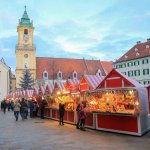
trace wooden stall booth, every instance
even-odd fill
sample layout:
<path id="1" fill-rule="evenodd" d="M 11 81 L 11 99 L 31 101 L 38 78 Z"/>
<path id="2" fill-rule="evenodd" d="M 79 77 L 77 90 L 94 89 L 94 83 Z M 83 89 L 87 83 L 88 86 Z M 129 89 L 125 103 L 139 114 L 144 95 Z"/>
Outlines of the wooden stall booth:
<path id="1" fill-rule="evenodd" d="M 150 85 L 147 86 L 148 98 L 149 110 L 149 115 L 150 113 Z"/>
<path id="2" fill-rule="evenodd" d="M 56 81 L 54 85 L 54 91 L 53 89 L 52 100 L 51 98 L 52 101 L 50 106 L 51 110 L 51 118 L 57 120 L 59 119 L 59 112 L 58 114 L 59 106 L 60 101 L 61 103 L 62 97 L 61 99 L 62 95 L 62 91 L 64 87 L 65 83 L 64 81 Z M 65 121 L 66 115 L 65 113 L 64 119 Z"/>
<path id="3" fill-rule="evenodd" d="M 53 94 L 54 87 L 53 83 L 50 82 L 50 83 L 46 85 L 44 96 L 44 97 L 48 104 L 48 106 L 45 111 L 45 117 L 50 118 L 52 118 L 52 108 L 51 107 L 53 103 L 53 98 L 52 94 Z"/>
<path id="4" fill-rule="evenodd" d="M 136 81 L 128 77 L 114 69 L 105 77 L 105 78 L 100 84 L 97 89 L 96 91 L 91 92 L 91 93 L 88 98 L 92 100 L 95 104 L 96 122 L 96 129 L 99 130 L 115 132 L 128 134 L 141 136 L 143 134 L 149 130 L 148 109 L 148 101 L 147 90 L 140 84 Z"/>
<path id="5" fill-rule="evenodd" d="M 80 98 L 81 102 L 84 102 L 82 103 L 86 104 L 86 108 L 87 116 L 86 121 L 85 123 L 86 127 L 93 128 L 95 128 L 95 116 L 93 112 L 93 110 L 95 110 L 93 106 L 95 105 L 87 98 L 89 94 L 89 93 L 91 90 L 95 90 L 100 83 L 101 83 L 104 78 L 104 76 L 90 75 L 84 75 L 79 85 L 80 94 Z"/>
<path id="6" fill-rule="evenodd" d="M 66 83 L 62 92 L 62 99 L 65 105 L 66 117 L 65 119 L 67 119 L 64 121 L 74 124 L 76 123 L 76 109 L 77 103 L 78 103 L 80 98 L 79 87 L 79 80 L 77 79 L 68 79 L 66 82 Z"/>

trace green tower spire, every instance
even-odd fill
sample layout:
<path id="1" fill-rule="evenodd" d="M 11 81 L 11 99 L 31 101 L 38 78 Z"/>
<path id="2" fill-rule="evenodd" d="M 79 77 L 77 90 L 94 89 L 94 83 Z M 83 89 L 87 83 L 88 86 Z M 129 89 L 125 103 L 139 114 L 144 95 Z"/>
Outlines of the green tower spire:
<path id="1" fill-rule="evenodd" d="M 32 26 L 32 22 L 30 22 L 30 18 L 29 18 L 26 10 L 26 6 L 25 5 L 25 10 L 20 22 L 20 25 L 24 25 L 30 27 Z"/>

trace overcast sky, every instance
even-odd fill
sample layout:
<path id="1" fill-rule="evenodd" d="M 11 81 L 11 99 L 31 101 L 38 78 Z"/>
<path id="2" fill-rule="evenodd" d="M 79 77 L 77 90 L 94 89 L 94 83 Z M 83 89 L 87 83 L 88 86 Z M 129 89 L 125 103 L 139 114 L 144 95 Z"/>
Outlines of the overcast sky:
<path id="1" fill-rule="evenodd" d="M 27 12 L 29 17 L 33 22 L 35 29 L 35 35 L 34 42 L 36 46 L 37 56 L 56 57 L 64 57 L 81 58 L 90 59 L 111 60 L 113 61 L 117 59 L 132 47 L 138 41 L 145 42 L 150 36 L 150 0 L 0 0 L 0 58 L 3 57 L 8 65 L 12 68 L 13 72 L 15 69 L 15 47 L 17 43 L 17 30 L 18 20 L 22 17 L 24 10 L 24 6 L 27 5 Z"/>

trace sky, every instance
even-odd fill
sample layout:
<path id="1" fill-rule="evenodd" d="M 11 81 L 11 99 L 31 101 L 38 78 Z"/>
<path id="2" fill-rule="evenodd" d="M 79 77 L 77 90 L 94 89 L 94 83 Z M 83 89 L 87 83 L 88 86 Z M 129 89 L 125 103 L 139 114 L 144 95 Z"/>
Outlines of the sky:
<path id="1" fill-rule="evenodd" d="M 105 61 L 114 61 L 120 57 L 132 47 L 139 41 L 145 42 L 150 36 L 150 0 L 12 0 L 0 0 L 0 58 L 4 58 L 7 65 L 11 67 L 13 73 L 15 73 L 16 58 L 15 57 L 15 48 L 18 41 L 18 37 L 17 28 L 19 20 L 22 16 L 24 11 L 24 6 L 27 5 L 27 12 L 30 19 L 33 20 L 33 24 L 35 28 L 34 38 L 34 42 L 36 47 L 36 53 L 37 57 L 74 58 L 97 59 Z"/>

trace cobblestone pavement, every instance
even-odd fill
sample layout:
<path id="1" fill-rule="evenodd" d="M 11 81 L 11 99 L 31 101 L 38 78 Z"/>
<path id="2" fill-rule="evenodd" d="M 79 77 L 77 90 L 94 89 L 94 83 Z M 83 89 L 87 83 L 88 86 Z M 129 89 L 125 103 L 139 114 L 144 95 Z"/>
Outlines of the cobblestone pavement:
<path id="1" fill-rule="evenodd" d="M 12 112 L 6 112 L 5 116 L 1 111 L 0 114 L 0 150 L 138 150 L 150 150 L 150 132 L 145 135 L 141 137 L 130 136 L 126 135 L 111 133 L 107 132 L 103 132 L 87 129 L 87 131 L 82 131 L 78 130 L 72 125 L 66 124 L 63 126 L 58 126 L 58 122 L 56 121 L 46 119 L 42 120 L 38 118 L 34 119 L 29 119 L 22 121 L 20 117 L 17 123 L 15 120 Z"/>

